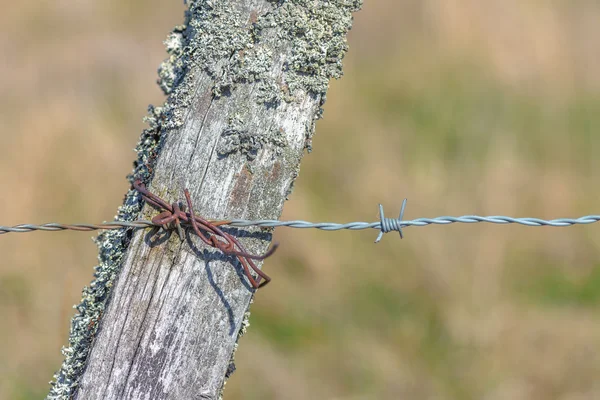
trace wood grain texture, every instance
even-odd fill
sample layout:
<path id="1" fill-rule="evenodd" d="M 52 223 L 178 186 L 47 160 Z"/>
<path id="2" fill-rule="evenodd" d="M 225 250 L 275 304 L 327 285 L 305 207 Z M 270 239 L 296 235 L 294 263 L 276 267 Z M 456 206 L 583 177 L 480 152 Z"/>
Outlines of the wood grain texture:
<path id="1" fill-rule="evenodd" d="M 161 85 L 170 96 L 165 107 L 158 111 L 162 133 L 157 160 L 146 162 L 152 177 L 149 189 L 168 201 L 182 200 L 185 186 L 190 190 L 196 213 L 206 218 L 277 219 L 290 192 L 323 102 L 328 80 L 341 72 L 341 59 L 345 50 L 345 34 L 350 27 L 351 15 L 360 5 L 359 1 L 313 1 L 301 0 L 277 3 L 257 0 L 213 0 L 191 3 L 185 27 L 177 27 L 166 43 L 172 57 L 161 67 Z M 253 293 L 236 258 L 225 256 L 188 233 L 183 243 L 175 233 L 170 236 L 152 235 L 149 230 L 137 230 L 124 254 L 121 268 L 115 281 L 75 394 L 76 399 L 215 399 L 219 397 Z M 260 254 L 266 251 L 271 239 L 270 232 L 258 229 L 230 230 L 240 239 L 250 253 Z M 157 212 L 145 205 L 141 217 L 149 218 Z M 309 59 L 321 57 L 312 68 Z"/>

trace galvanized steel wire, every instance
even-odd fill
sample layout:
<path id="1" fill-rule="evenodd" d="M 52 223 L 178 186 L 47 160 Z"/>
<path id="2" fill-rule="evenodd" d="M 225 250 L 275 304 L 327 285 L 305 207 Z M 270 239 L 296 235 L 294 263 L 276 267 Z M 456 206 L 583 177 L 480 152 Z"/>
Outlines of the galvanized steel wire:
<path id="1" fill-rule="evenodd" d="M 380 220 L 375 222 L 355 222 L 343 223 L 323 222 L 315 223 L 302 220 L 281 221 L 277 220 L 253 220 L 235 219 L 226 221 L 222 226 L 240 227 L 256 227 L 271 228 L 284 227 L 304 229 L 318 229 L 328 231 L 375 229 L 381 231 L 376 241 L 380 241 L 382 234 L 395 231 L 399 232 L 402 238 L 402 228 L 410 226 L 425 226 L 433 224 L 444 225 L 456 223 L 467 223 L 519 224 L 526 226 L 542 226 L 563 227 L 581 224 L 588 224 L 600 222 L 600 215 L 589 215 L 577 218 L 563 218 L 548 220 L 529 217 L 517 218 L 506 216 L 489 216 L 465 215 L 457 217 L 451 216 L 441 216 L 433 218 L 419 218 L 411 220 L 402 220 L 406 203 L 406 198 L 403 202 L 400 217 L 395 219 L 384 217 L 383 206 L 379 206 Z M 33 224 L 24 224 L 13 226 L 0 226 L 0 234 L 29 232 L 38 230 L 45 231 L 60 231 L 65 230 L 88 231 L 128 228 L 144 228 L 162 226 L 147 220 L 138 220 L 133 222 L 114 221 L 97 224 L 68 224 L 50 223 L 37 225 Z"/>

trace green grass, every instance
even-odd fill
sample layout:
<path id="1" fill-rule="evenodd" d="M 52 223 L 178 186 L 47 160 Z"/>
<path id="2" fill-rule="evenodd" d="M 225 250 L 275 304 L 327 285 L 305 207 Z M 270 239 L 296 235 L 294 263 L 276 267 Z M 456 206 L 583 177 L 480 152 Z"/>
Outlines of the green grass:
<path id="1" fill-rule="evenodd" d="M 281 314 L 270 311 L 264 308 L 253 309 L 251 319 L 252 329 L 255 330 L 269 342 L 283 350 L 290 351 L 299 351 L 304 350 L 312 343 L 317 343 L 323 340 L 325 335 L 325 328 L 317 319 L 310 315 L 301 316 L 290 313 Z"/>
<path id="2" fill-rule="evenodd" d="M 522 297 L 535 304 L 548 307 L 561 307 L 565 306 L 574 307 L 598 307 L 600 304 L 600 265 L 594 267 L 587 273 L 582 276 L 576 277 L 566 273 L 564 268 L 560 269 L 552 265 L 539 265 L 540 272 L 533 277 L 515 284 L 516 292 Z"/>

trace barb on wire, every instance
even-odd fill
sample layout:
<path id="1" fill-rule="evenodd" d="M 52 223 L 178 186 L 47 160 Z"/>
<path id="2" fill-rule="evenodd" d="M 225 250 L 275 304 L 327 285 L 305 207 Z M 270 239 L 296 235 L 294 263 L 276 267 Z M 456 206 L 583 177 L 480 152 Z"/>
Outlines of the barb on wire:
<path id="1" fill-rule="evenodd" d="M 150 192 L 140 180 L 136 180 L 133 185 L 147 203 L 162 211 L 150 221 L 140 220 L 130 222 L 114 221 L 98 224 L 63 224 L 51 223 L 39 225 L 25 224 L 9 227 L 0 225 L 0 234 L 15 232 L 30 232 L 35 230 L 52 231 L 66 230 L 87 231 L 106 229 L 162 227 L 166 229 L 175 229 L 183 240 L 183 226 L 191 228 L 205 244 L 215 247 L 225 254 L 236 256 L 242 265 L 246 276 L 255 289 L 267 284 L 272 279 L 257 267 L 253 260 L 262 260 L 271 255 L 277 249 L 277 243 L 264 255 L 250 255 L 238 240 L 232 235 L 222 230 L 219 226 L 246 227 L 286 227 L 306 229 L 311 228 L 329 231 L 375 229 L 380 231 L 375 243 L 379 242 L 385 233 L 397 231 L 403 239 L 403 228 L 410 226 L 426 226 L 432 224 L 472 223 L 519 224 L 527 226 L 544 226 L 561 227 L 600 222 L 600 215 L 589 215 L 578 218 L 566 218 L 547 220 L 536 218 L 516 218 L 504 216 L 488 216 L 466 215 L 457 217 L 443 216 L 432 218 L 420 218 L 412 220 L 403 220 L 407 199 L 403 201 L 398 219 L 384 217 L 383 205 L 379 205 L 379 222 L 352 222 L 343 224 L 326 222 L 314 223 L 301 220 L 286 221 L 270 220 L 245 220 L 241 219 L 223 220 L 205 220 L 194 213 L 191 198 L 188 189 L 184 190 L 188 212 L 182 204 L 174 203 L 170 205 L 159 197 Z M 250 272 L 250 268 L 259 276 L 255 279 Z"/>
<path id="2" fill-rule="evenodd" d="M 407 200 L 404 198 L 399 219 L 386 218 L 383 213 L 383 208 L 380 204 L 380 222 L 352 222 L 343 224 L 327 222 L 316 223 L 300 220 L 287 221 L 269 220 L 251 220 L 233 219 L 229 221 L 228 225 L 238 227 L 256 226 L 261 227 L 287 227 L 305 229 L 317 229 L 329 231 L 376 229 L 381 231 L 376 241 L 380 241 L 382 234 L 394 231 L 400 232 L 402 237 L 402 228 L 409 226 L 424 226 L 434 224 L 445 225 L 455 223 L 478 223 L 483 222 L 501 224 L 509 224 L 514 223 L 529 226 L 543 226 L 562 227 L 580 224 L 590 224 L 600 221 L 600 215 L 589 215 L 578 218 L 566 218 L 547 220 L 536 218 L 516 218 L 504 216 L 488 216 L 466 215 L 458 217 L 446 216 L 431 218 L 420 218 L 412 220 L 402 220 Z"/>
<path id="3" fill-rule="evenodd" d="M 392 231 L 398 231 L 401 239 L 403 238 L 402 226 L 401 222 L 403 218 L 407 200 L 405 197 L 402 204 L 400 214 L 398 219 L 391 219 L 384 216 L 383 206 L 379 203 L 380 225 L 380 232 L 378 236 L 375 241 L 375 244 L 379 242 L 383 236 L 383 234 Z"/>

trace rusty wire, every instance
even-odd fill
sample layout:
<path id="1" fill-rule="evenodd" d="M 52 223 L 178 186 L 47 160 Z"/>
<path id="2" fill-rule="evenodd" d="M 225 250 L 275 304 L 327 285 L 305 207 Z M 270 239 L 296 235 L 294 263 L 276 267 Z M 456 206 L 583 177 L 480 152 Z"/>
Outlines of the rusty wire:
<path id="1" fill-rule="evenodd" d="M 235 256 L 240 262 L 246 276 L 253 288 L 257 289 L 264 286 L 271 281 L 270 277 L 258 268 L 253 260 L 262 260 L 272 255 L 279 245 L 274 243 L 267 253 L 260 255 L 249 254 L 239 240 L 232 235 L 222 230 L 219 226 L 228 224 L 229 220 L 215 221 L 207 220 L 195 214 L 189 191 L 184 190 L 188 211 L 177 202 L 170 204 L 149 191 L 139 179 L 134 181 L 133 186 L 141 195 L 147 204 L 162 211 L 150 221 L 146 220 L 129 221 L 114 221 L 97 224 L 66 224 L 50 223 L 38 225 L 30 224 L 22 224 L 10 227 L 0 226 L 0 234 L 13 233 L 24 233 L 38 230 L 47 231 L 60 231 L 64 230 L 89 231 L 112 229 L 160 227 L 166 230 L 176 230 L 181 240 L 184 239 L 183 225 L 191 227 L 193 231 L 205 244 L 216 248 L 226 255 Z M 259 276 L 253 277 L 250 270 L 254 271 Z"/>
<path id="2" fill-rule="evenodd" d="M 170 205 L 159 197 L 148 190 L 141 180 L 137 179 L 132 186 L 140 193 L 147 204 L 164 211 L 152 218 L 152 223 L 157 226 L 162 226 L 165 230 L 176 229 L 181 239 L 184 239 L 182 223 L 188 223 L 196 234 L 205 244 L 216 248 L 225 254 L 234 256 L 239 260 L 250 283 L 255 289 L 262 287 L 271 281 L 271 278 L 257 267 L 253 260 L 262 260 L 273 254 L 278 245 L 274 244 L 268 252 L 262 255 L 255 255 L 248 253 L 240 242 L 232 235 L 220 229 L 218 225 L 225 225 L 230 221 L 208 221 L 199 216 L 195 215 L 189 191 L 185 188 L 184 192 L 189 213 L 177 201 Z M 251 273 L 250 268 L 259 276 L 255 279 Z"/>

